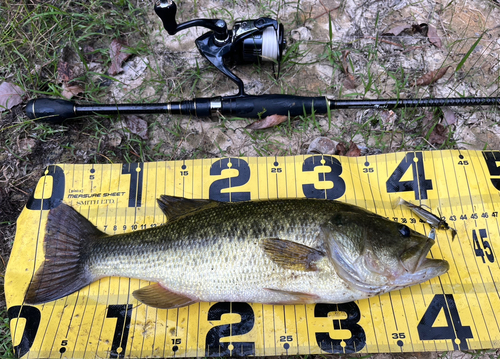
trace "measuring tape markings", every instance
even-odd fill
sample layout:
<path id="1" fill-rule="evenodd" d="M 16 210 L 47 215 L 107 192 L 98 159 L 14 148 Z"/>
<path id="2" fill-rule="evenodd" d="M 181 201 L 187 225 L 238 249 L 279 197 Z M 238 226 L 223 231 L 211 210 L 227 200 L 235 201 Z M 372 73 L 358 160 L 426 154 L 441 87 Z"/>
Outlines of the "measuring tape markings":
<path id="1" fill-rule="evenodd" d="M 484 257 L 484 253 L 489 246 L 491 257 L 487 255 L 489 261 L 492 263 L 494 262 L 494 254 L 493 249 L 490 245 L 489 241 L 484 241 L 484 238 L 487 238 L 490 231 L 488 225 L 488 221 L 484 220 L 485 229 L 478 228 L 478 217 L 475 220 L 475 225 L 476 229 L 473 229 L 472 234 L 475 248 L 476 244 L 479 246 L 479 242 L 477 237 L 477 233 L 479 233 L 484 247 L 483 256 L 482 255 L 483 264 L 486 263 Z M 483 298 L 485 297 L 489 304 L 491 310 L 488 314 L 488 317 L 492 316 L 495 320 L 497 329 L 500 333 L 500 327 L 495 312 L 493 305 L 487 291 L 485 282 L 477 260 L 476 259 L 476 264 L 478 267 L 478 272 L 480 276 L 481 280 L 481 284 L 484 291 L 481 293 Z M 482 194 L 479 191 L 480 201 L 482 208 L 483 212 L 481 213 L 486 213 L 485 202 Z M 476 161 L 471 161 L 471 165 L 476 179 L 476 183 L 479 184 L 479 181 L 477 177 L 477 171 L 474 167 L 474 162 Z M 493 347 L 494 343 L 489 332 L 488 326 L 485 322 L 489 338 Z M 497 263 L 497 270 L 498 268 L 498 260 Z"/>
<path id="2" fill-rule="evenodd" d="M 441 309 L 445 310 L 446 321 L 449 329 L 450 325 L 454 333 L 451 335 L 453 342 L 453 350 L 461 349 L 464 350 L 468 349 L 468 345 L 462 340 L 459 342 L 460 346 L 457 345 L 456 340 L 460 336 L 461 332 L 457 333 L 456 325 L 452 319 L 452 316 L 450 311 L 450 307 L 447 300 L 439 303 L 446 305 Z M 442 288 L 442 292 L 444 296 L 457 294 L 456 290 L 452 286 L 453 281 L 451 277 L 450 270 L 446 275 L 447 282 L 443 285 L 444 278 L 439 278 L 439 284 Z M 459 273 L 458 272 L 458 267 L 455 261 L 454 251 L 448 244 L 449 251 L 443 252 L 444 248 L 443 249 L 444 242 L 437 240 L 437 248 L 440 252 L 441 256 L 445 256 L 446 254 L 450 254 L 453 258 L 452 262 L 455 267 L 455 272 Z M 443 172 L 446 176 L 447 171 L 444 156 L 441 159 L 442 166 Z M 472 320 L 474 320 L 474 318 L 469 300 L 466 295 L 467 307 L 470 312 Z M 437 198 L 441 198 L 439 191 L 440 189 L 439 182 L 435 187 L 437 194 Z M 466 293 L 466 292 L 463 286 L 462 277 L 458 275 L 458 279 L 463 289 L 462 293 Z M 445 181 L 444 184 L 447 192 L 449 190 L 449 181 Z M 459 194 L 460 187 L 457 180 L 457 187 L 456 189 Z M 435 163 L 437 159 L 433 159 L 434 171 L 435 173 Z M 434 297 L 432 303 L 437 303 L 436 301 L 438 297 Z M 448 165 L 451 163 L 448 158 L 446 162 Z M 424 334 L 424 339 L 426 334 L 422 330 L 422 334 Z M 454 294 L 444 294 L 449 292 Z M 444 289 L 446 285 L 448 289 Z M 451 206 L 451 199 L 450 202 L 450 208 Z M 449 240 L 447 242 L 449 245 Z M 426 315 L 428 312 L 426 310 Z M 424 317 L 421 318 L 424 320 Z M 459 198 L 462 196 L 458 196 Z M 457 178 L 456 176 L 453 177 Z M 451 153 L 450 156 L 451 159 Z"/>
<path id="3" fill-rule="evenodd" d="M 326 179 L 325 177 L 321 178 L 319 174 L 318 173 L 319 180 L 324 179 L 322 180 Z M 484 291 L 486 290 L 486 285 L 485 287 L 484 282 L 482 286 Z M 479 305 L 482 301 L 477 298 L 477 301 Z M 462 204 L 461 208 L 462 208 L 462 213 L 466 212 L 463 209 L 464 208 Z M 491 336 L 489 332 L 488 335 L 490 338 L 490 343 L 491 341 Z M 118 216 L 116 216 L 116 221 L 118 224 Z M 373 198 L 374 206 L 376 206 L 375 201 Z M 327 189 L 326 190 L 325 188 L 324 193 L 327 193 Z M 491 301 L 490 303 L 490 307 L 492 307 Z M 396 326 L 397 324 L 397 320 L 395 320 Z M 279 185 L 277 185 L 278 187 L 277 192 L 279 189 Z M 361 184 L 361 189 L 363 189 L 363 187 Z M 418 191 L 418 193 L 423 193 L 420 191 Z M 490 271 L 491 273 L 491 271 L 490 267 L 488 267 Z M 450 311 L 449 307 L 448 309 L 448 313 Z M 476 182 L 478 182 L 477 178 L 476 177 Z M 493 311 L 493 316 L 495 316 L 494 312 Z M 272 190 L 270 188 L 268 192 Z M 493 279 L 493 274 L 491 274 L 491 275 Z M 462 252 L 464 249 L 465 248 L 462 248 Z M 495 285 L 495 290 L 497 290 L 496 287 Z M 377 171 L 377 175 L 378 173 L 380 171 Z M 124 216 L 123 218 L 128 218 Z M 465 261 L 464 263 L 467 265 L 467 264 Z M 470 309 L 470 304 L 468 306 Z M 477 291 L 477 288 L 474 289 Z M 193 176 L 193 180 L 194 182 L 194 178 Z M 118 214 L 118 210 L 116 213 Z M 497 226 L 498 228 L 498 224 L 497 222 Z M 489 229 L 488 227 L 488 231 L 489 233 Z M 493 251 L 492 249 L 492 253 L 494 253 Z M 350 162 L 349 165 L 351 166 Z M 119 178 L 121 179 L 120 175 Z M 401 178 L 398 179 L 401 180 Z M 453 251 L 450 252 L 453 253 Z M 465 252 L 462 253 L 466 254 L 465 253 Z M 448 301 L 445 302 L 448 303 Z M 358 173 L 359 175 L 359 170 Z M 278 181 L 277 184 L 279 183 Z M 458 181 L 457 184 L 458 186 Z M 498 266 L 498 261 L 497 264 Z"/>
<path id="4" fill-rule="evenodd" d="M 476 328 L 475 338 L 480 337 L 482 333 L 486 333 L 491 343 L 491 338 L 483 311 L 488 309 L 482 307 L 478 314 L 476 308 L 478 308 L 481 302 L 479 298 L 478 289 L 476 283 L 472 282 L 473 292 L 472 296 L 475 296 L 475 302 L 471 303 L 474 298 L 469 298 L 469 291 L 464 291 L 465 297 L 467 301 L 467 305 L 471 311 L 471 316 L 474 324 L 474 328 Z M 465 167 L 469 165 L 469 161 L 461 153 L 459 157 L 464 164 L 463 167 L 463 177 L 467 185 L 468 198 L 470 199 L 470 205 L 472 212 L 470 218 L 474 220 L 475 227 L 477 227 L 477 216 L 473 196 L 471 192 L 471 183 L 467 175 L 467 171 Z M 482 282 L 481 272 L 478 267 L 477 258 L 469 265 L 467 258 L 464 257 L 464 261 L 468 274 L 477 273 Z M 466 222 L 464 222 L 465 231 L 469 243 L 472 243 L 469 236 L 469 230 Z M 462 213 L 466 213 L 463 207 L 462 208 Z M 463 253 L 465 254 L 463 247 L 461 247 Z M 475 262 L 475 268 L 471 270 L 474 266 Z M 478 343 L 482 343 L 481 339 Z M 461 242 L 459 242 L 460 246 Z"/>
<path id="5" fill-rule="evenodd" d="M 460 281 L 462 288 L 462 293 L 453 290 L 451 291 L 456 295 L 450 294 L 445 294 L 446 300 L 442 302 L 446 305 L 446 315 L 447 321 L 452 327 L 455 338 L 453 341 L 453 345 L 455 349 L 468 349 L 469 345 L 467 339 L 476 338 L 479 336 L 478 326 L 476 318 L 478 317 L 474 310 L 476 302 L 480 302 L 475 290 L 471 299 L 469 291 L 466 290 L 462 279 L 464 276 L 459 274 L 459 269 L 455 262 L 457 276 L 456 274 L 455 282 Z M 455 312 L 450 309 L 450 302 L 454 305 L 456 298 L 460 301 L 461 293 L 467 304 L 460 308 L 469 308 L 470 319 L 474 325 L 473 326 L 475 332 L 473 334 L 469 326 L 462 326 L 459 318 L 458 313 L 454 315 Z M 461 177 L 456 174 L 456 167 L 453 165 L 456 180 L 455 182 L 457 186 L 457 193 L 460 194 L 460 189 L 465 187 L 460 185 L 459 180 Z M 465 172 L 463 179 L 464 178 L 467 185 L 468 196 L 471 201 L 470 206 L 473 208 L 472 196 L 470 194 L 470 185 Z M 463 260 L 463 264 L 465 265 L 467 275 L 469 275 L 470 271 L 466 258 L 462 255 L 459 260 Z M 461 203 L 461 212 L 465 214 L 464 205 L 461 199 L 465 197 L 459 195 L 458 197 Z M 456 242 L 460 247 L 462 254 L 466 253 L 460 240 Z M 455 281 L 451 279 L 451 274 L 447 274 L 450 279 L 450 283 L 446 283 L 450 286 Z M 449 163 L 454 163 L 453 155 L 451 152 Z M 450 252 L 455 261 L 454 251 L 452 251 L 450 246 Z M 466 315 L 462 310 L 462 317 Z M 464 155 L 458 155 L 463 159 Z M 455 321 L 453 316 L 458 317 Z"/>

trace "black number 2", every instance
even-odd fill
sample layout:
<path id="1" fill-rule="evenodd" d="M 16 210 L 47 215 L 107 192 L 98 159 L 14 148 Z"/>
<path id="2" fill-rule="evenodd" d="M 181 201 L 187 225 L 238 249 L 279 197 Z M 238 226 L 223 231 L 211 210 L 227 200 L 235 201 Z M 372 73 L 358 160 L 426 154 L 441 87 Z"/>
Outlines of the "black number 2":
<path id="1" fill-rule="evenodd" d="M 241 315 L 241 320 L 239 323 L 219 325 L 212 328 L 208 331 L 206 338 L 206 351 L 205 356 L 210 357 L 244 356 L 251 355 L 255 355 L 255 343 L 251 342 L 220 342 L 221 338 L 245 334 L 249 332 L 253 329 L 255 320 L 254 312 L 249 304 L 245 303 L 232 303 L 224 302 L 215 304 L 209 309 L 207 317 L 208 321 L 220 320 L 223 314 L 234 313 Z M 232 344 L 232 350 L 228 347 Z"/>
<path id="2" fill-rule="evenodd" d="M 250 200 L 250 192 L 240 192 L 222 193 L 223 188 L 224 189 L 241 186 L 247 183 L 250 178 L 250 169 L 248 164 L 246 161 L 239 159 L 234 159 L 224 158 L 213 163 L 210 169 L 210 176 L 216 176 L 221 175 L 223 170 L 232 168 L 238 170 L 238 176 L 234 177 L 215 180 L 210 186 L 209 191 L 209 198 L 218 201 L 229 202 L 246 201 Z"/>
<path id="3" fill-rule="evenodd" d="M 427 190 L 432 190 L 433 188 L 431 180 L 425 178 L 423 158 L 422 152 L 409 152 L 396 168 L 389 178 L 386 183 L 388 193 L 414 191 L 416 200 L 423 199 L 427 199 Z M 412 168 L 413 180 L 409 181 L 401 181 L 401 179 L 410 167 Z"/>

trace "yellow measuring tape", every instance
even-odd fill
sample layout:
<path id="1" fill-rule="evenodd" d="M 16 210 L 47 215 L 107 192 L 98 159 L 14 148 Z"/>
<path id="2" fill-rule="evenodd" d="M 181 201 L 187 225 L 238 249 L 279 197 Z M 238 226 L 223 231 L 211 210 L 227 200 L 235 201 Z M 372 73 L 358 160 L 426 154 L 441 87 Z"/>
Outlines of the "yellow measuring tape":
<path id="1" fill-rule="evenodd" d="M 24 358 L 100 358 L 187 357 L 255 355 L 259 356 L 327 353 L 362 353 L 440 351 L 494 348 L 500 347 L 500 267 L 499 263 L 500 151 L 452 151 L 396 153 L 352 158 L 322 155 L 283 157 L 206 159 L 165 162 L 97 165 L 52 165 L 48 167 L 18 220 L 17 232 L 6 276 L 5 289 L 13 341 L 17 355 Z M 155 201 L 162 194 L 192 198 L 209 198 L 221 201 L 233 201 L 293 197 L 323 198 L 347 202 L 362 207 L 427 234 L 431 228 L 404 207 L 391 208 L 399 196 L 417 205 L 424 204 L 444 218 L 458 233 L 453 242 L 451 231 L 437 231 L 437 244 L 431 249 L 431 256 L 448 260 L 451 266 L 448 273 L 425 283 L 365 300 L 344 304 L 288 305 L 267 305 L 247 303 L 200 303 L 177 309 L 161 310 L 139 304 L 130 294 L 147 282 L 128 278 L 104 278 L 67 297 L 40 306 L 23 305 L 24 296 L 33 275 L 43 261 L 43 237 L 48 211 L 63 202 L 71 205 L 105 233 L 115 234 L 139 230 L 162 224 L 166 219 Z"/>

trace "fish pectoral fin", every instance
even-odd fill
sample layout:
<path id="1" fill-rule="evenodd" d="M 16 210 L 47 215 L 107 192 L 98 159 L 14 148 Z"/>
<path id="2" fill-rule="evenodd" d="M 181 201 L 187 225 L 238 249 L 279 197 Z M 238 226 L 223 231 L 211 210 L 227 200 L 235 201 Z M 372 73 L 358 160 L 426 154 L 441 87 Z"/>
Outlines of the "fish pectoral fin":
<path id="1" fill-rule="evenodd" d="M 204 209 L 215 207 L 221 204 L 221 202 L 213 200 L 197 199 L 189 199 L 181 197 L 170 196 L 166 195 L 162 195 L 157 200 L 160 208 L 167 217 L 169 221 L 193 212 Z"/>
<path id="2" fill-rule="evenodd" d="M 325 253 L 313 248 L 291 241 L 274 238 L 267 238 L 260 242 L 261 246 L 266 254 L 269 256 L 272 261 L 286 269 L 305 271 L 314 271 L 318 270 L 316 262 L 324 257 Z"/>
<path id="3" fill-rule="evenodd" d="M 133 296 L 139 301 L 145 304 L 156 308 L 167 309 L 176 308 L 186 306 L 197 302 L 198 301 L 193 299 L 171 291 L 164 287 L 160 283 L 156 283 L 137 290 L 133 292 Z"/>
<path id="4" fill-rule="evenodd" d="M 276 289 L 268 288 L 263 289 L 279 294 L 283 296 L 283 300 L 279 300 L 270 304 L 279 304 L 283 305 L 290 304 L 305 304 L 316 303 L 320 296 L 313 294 L 300 292 L 288 291 Z"/>

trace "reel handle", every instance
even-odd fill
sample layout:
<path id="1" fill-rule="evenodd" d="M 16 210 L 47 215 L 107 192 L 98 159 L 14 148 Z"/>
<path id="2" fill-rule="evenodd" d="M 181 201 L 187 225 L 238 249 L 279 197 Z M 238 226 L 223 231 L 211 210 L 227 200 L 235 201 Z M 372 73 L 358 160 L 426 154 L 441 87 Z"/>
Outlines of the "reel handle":
<path id="1" fill-rule="evenodd" d="M 207 28 L 213 31 L 216 39 L 221 46 L 229 39 L 229 34 L 226 22 L 224 20 L 216 19 L 198 19 L 189 21 L 179 24 L 178 25 L 175 19 L 177 7 L 173 0 L 156 0 L 154 8 L 155 12 L 160 18 L 166 31 L 171 35 L 175 35 L 179 31 L 186 29 L 190 27 L 198 26 Z"/>

